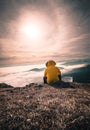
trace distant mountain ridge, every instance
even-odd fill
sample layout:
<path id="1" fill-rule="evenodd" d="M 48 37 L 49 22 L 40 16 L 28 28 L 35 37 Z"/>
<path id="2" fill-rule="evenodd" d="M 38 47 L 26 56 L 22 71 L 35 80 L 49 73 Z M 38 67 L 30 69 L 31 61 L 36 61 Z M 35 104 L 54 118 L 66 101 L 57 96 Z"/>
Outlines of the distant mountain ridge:
<path id="1" fill-rule="evenodd" d="M 74 69 L 71 71 L 62 75 L 64 77 L 65 76 L 69 76 L 73 77 L 73 82 L 86 83 L 90 83 L 90 65 L 89 64 L 83 67 Z"/>
<path id="2" fill-rule="evenodd" d="M 71 65 L 84 64 L 90 64 L 90 59 L 89 58 L 87 59 L 73 59 L 75 60 L 71 59 L 73 60 L 68 60 L 63 63 L 62 65 Z"/>
<path id="3" fill-rule="evenodd" d="M 29 71 L 41 71 L 45 69 L 43 68 L 34 68 Z"/>

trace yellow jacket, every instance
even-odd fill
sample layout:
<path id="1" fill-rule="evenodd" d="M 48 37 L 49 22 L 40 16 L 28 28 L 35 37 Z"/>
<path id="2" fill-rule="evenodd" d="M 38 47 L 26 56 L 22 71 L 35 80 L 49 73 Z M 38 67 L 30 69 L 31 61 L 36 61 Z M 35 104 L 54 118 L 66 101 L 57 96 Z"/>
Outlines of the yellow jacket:
<path id="1" fill-rule="evenodd" d="M 54 66 L 57 64 L 53 61 L 51 60 L 46 63 L 47 68 L 45 69 L 44 76 L 45 77 L 47 78 L 47 83 L 51 83 L 52 82 L 60 80 L 59 79 L 58 75 L 61 75 L 61 73 L 58 67 Z"/>

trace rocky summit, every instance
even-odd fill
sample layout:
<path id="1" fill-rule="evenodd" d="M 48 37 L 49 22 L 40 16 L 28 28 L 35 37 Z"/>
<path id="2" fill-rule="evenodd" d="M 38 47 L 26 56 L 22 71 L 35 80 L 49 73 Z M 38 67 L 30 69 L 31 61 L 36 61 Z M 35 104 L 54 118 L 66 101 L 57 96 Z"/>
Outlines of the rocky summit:
<path id="1" fill-rule="evenodd" d="M 50 85 L 46 84 L 37 84 L 33 83 L 29 84 L 24 87 L 18 87 L 16 88 L 12 86 L 2 83 L 0 85 L 0 130 L 90 130 L 90 84 L 80 83 L 70 83 L 66 84 L 62 83 L 61 85 L 55 84 Z"/>

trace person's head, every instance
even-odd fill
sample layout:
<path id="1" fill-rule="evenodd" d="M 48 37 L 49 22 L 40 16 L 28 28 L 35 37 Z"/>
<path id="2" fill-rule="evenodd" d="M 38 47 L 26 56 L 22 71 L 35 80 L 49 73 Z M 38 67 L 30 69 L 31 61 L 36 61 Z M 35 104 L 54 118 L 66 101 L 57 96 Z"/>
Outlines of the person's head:
<path id="1" fill-rule="evenodd" d="M 56 62 L 52 60 L 50 60 L 46 62 L 46 67 L 53 66 L 51 65 L 56 65 Z"/>

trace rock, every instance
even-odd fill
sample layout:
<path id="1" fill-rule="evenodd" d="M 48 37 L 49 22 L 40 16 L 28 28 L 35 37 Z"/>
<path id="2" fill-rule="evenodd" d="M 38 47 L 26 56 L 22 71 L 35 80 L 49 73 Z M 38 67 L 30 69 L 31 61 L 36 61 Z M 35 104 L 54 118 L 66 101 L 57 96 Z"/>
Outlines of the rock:
<path id="1" fill-rule="evenodd" d="M 12 88 L 14 87 L 5 83 L 0 83 L 0 88 Z"/>

